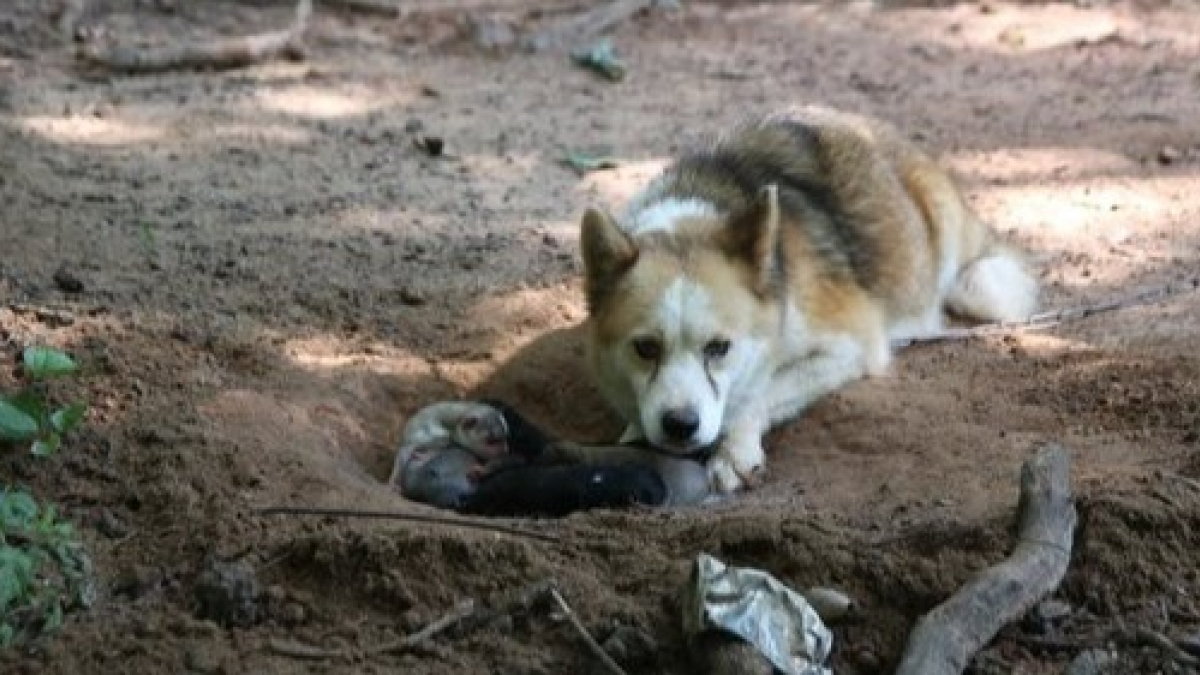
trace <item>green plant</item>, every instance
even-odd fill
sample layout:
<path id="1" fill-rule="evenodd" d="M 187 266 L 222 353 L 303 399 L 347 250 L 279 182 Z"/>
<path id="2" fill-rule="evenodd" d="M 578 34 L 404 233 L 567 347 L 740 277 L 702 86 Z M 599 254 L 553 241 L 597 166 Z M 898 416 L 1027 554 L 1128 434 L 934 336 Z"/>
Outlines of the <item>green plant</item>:
<path id="1" fill-rule="evenodd" d="M 72 374 L 77 370 L 77 365 L 67 354 L 49 347 L 33 346 L 25 349 L 22 355 L 22 372 L 29 383 L 15 395 L 0 397 L 0 441 L 23 443 L 31 442 L 30 450 L 34 455 L 44 456 L 52 454 L 60 448 L 63 436 L 81 422 L 86 411 L 86 404 L 74 403 L 58 409 L 49 404 L 45 391 L 47 380 Z"/>
<path id="2" fill-rule="evenodd" d="M 59 628 L 62 623 L 64 611 L 91 605 L 95 595 L 90 561 L 71 523 L 60 520 L 53 505 L 40 506 L 28 493 L 6 489 L 0 492 L 0 648 L 26 644 Z"/>

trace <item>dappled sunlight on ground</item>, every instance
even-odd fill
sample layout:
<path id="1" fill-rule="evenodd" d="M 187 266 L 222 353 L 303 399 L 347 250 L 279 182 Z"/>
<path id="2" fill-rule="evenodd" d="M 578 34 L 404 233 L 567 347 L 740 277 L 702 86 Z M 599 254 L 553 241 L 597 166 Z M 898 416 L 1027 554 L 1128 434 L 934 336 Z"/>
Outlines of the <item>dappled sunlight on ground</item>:
<path id="1" fill-rule="evenodd" d="M 341 91 L 328 86 L 316 86 L 309 84 L 295 84 L 285 87 L 277 87 L 257 91 L 249 107 L 253 110 L 266 110 L 304 118 L 333 119 L 362 115 L 394 106 L 403 106 L 408 100 L 391 96 L 381 96 L 364 87 L 353 87 L 348 91 Z"/>
<path id="2" fill-rule="evenodd" d="M 160 126 L 147 123 L 143 121 L 125 121 L 118 119 L 79 115 L 70 115 L 61 117 L 41 116 L 31 116 L 18 121 L 18 126 L 41 137 L 50 142 L 62 144 L 76 144 L 84 146 L 129 146 L 163 139 L 166 131 Z"/>
<path id="3" fill-rule="evenodd" d="M 663 168 L 670 159 L 666 157 L 657 157 L 652 159 L 634 160 L 618 159 L 618 168 L 591 173 L 580 181 L 579 189 L 589 195 L 595 195 L 595 206 L 607 209 L 615 215 L 619 215 L 621 210 L 631 197 Z"/>

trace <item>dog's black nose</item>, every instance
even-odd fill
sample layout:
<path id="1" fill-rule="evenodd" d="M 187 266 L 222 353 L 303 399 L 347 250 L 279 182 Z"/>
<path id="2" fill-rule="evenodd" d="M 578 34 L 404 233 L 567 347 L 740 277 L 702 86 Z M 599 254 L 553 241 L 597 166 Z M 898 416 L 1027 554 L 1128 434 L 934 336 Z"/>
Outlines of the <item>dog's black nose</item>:
<path id="1" fill-rule="evenodd" d="M 700 420 L 697 411 L 690 407 L 666 411 L 662 417 L 661 422 L 664 433 L 670 439 L 676 441 L 685 441 L 691 439 L 700 426 Z"/>

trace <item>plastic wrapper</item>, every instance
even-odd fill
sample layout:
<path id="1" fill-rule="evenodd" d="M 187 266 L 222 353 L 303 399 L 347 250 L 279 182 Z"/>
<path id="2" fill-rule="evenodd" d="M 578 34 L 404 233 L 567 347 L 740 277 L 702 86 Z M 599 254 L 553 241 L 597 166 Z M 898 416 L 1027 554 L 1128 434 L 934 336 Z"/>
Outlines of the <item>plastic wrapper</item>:
<path id="1" fill-rule="evenodd" d="M 699 554 L 686 591 L 683 622 L 684 632 L 690 639 L 708 630 L 721 630 L 734 634 L 752 645 L 781 672 L 787 675 L 832 675 L 832 671 L 825 666 L 832 648 L 832 635 L 805 598 L 762 570 L 729 566 L 706 554 Z"/>

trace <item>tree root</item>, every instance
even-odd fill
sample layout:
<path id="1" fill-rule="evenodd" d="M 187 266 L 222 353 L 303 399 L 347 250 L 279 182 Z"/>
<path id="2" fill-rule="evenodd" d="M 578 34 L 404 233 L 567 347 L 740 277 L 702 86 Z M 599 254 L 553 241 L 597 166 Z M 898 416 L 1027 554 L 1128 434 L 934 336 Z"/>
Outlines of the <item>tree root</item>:
<path id="1" fill-rule="evenodd" d="M 312 0 L 299 0 L 292 25 L 284 30 L 205 42 L 196 42 L 153 48 L 142 48 L 125 45 L 102 46 L 90 44 L 82 49 L 81 56 L 89 62 L 116 71 L 132 74 L 142 74 L 205 68 L 228 69 L 244 67 L 282 57 L 297 60 L 306 58 L 302 38 L 312 11 Z"/>
<path id="2" fill-rule="evenodd" d="M 1044 446 L 1022 466 L 1018 512 L 1018 544 L 1009 558 L 985 570 L 946 601 L 921 618 L 912 632 L 896 675 L 957 675 L 962 672 L 973 655 L 996 635 L 1000 628 L 1022 615 L 1057 588 L 1068 568 L 1077 517 L 1069 485 L 1069 456 L 1063 448 L 1052 444 Z"/>

